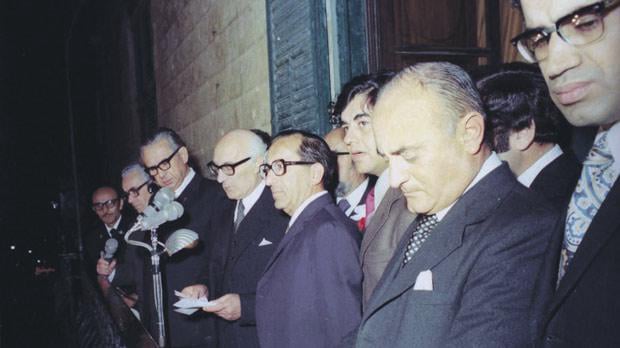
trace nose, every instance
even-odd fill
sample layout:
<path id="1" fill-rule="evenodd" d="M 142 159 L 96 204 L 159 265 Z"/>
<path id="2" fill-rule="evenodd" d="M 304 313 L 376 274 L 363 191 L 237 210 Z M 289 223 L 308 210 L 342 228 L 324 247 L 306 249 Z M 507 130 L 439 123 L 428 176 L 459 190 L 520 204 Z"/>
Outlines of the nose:
<path id="1" fill-rule="evenodd" d="M 274 179 L 273 180 L 274 175 L 270 175 L 269 170 L 265 175 L 264 181 L 265 181 L 266 186 L 267 186 L 271 187 Z"/>
<path id="2" fill-rule="evenodd" d="M 350 151 L 350 145 L 352 140 L 351 137 L 351 129 L 350 127 L 344 132 L 344 136 L 343 141 L 347 146 Z"/>
<path id="3" fill-rule="evenodd" d="M 388 169 L 389 181 L 391 187 L 395 188 L 399 188 L 406 180 L 406 176 L 403 165 L 401 160 L 393 158 L 389 158 L 389 165 Z"/>
<path id="4" fill-rule="evenodd" d="M 567 71 L 572 69 L 580 64 L 581 60 L 578 49 L 565 41 L 556 33 L 551 34 L 548 44 L 548 53 L 547 58 L 540 62 L 541 67 L 549 79 L 552 80 L 560 76 Z"/>

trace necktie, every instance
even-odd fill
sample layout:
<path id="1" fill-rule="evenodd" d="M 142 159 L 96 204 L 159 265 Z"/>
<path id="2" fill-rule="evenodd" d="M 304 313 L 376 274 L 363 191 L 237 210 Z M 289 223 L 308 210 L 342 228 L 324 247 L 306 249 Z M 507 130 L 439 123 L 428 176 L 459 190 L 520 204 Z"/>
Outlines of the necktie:
<path id="1" fill-rule="evenodd" d="M 110 237 L 115 238 L 117 238 L 119 235 L 119 231 L 115 228 L 113 228 L 109 231 Z"/>
<path id="2" fill-rule="evenodd" d="M 607 132 L 602 132 L 597 138 L 584 162 L 580 178 L 570 201 L 567 214 L 564 237 L 560 260 L 560 265 L 558 275 L 558 283 L 565 274 L 590 224 L 619 174 L 612 168 L 613 160 L 607 140 Z"/>
<path id="3" fill-rule="evenodd" d="M 403 261 L 403 267 L 411 260 L 413 255 L 416 253 L 438 223 L 439 221 L 434 213 L 431 215 L 422 215 L 417 218 L 417 224 L 411 236 L 407 245 Z"/>
<path id="4" fill-rule="evenodd" d="M 373 187 L 369 192 L 366 198 L 365 203 L 365 219 L 367 223 L 375 209 L 375 187 Z"/>
<path id="5" fill-rule="evenodd" d="M 347 199 L 341 199 L 337 204 L 340 209 L 346 214 L 346 213 L 351 206 Z"/>
<path id="6" fill-rule="evenodd" d="M 240 199 L 239 202 L 237 210 L 237 214 L 236 218 L 234 222 L 234 232 L 236 232 L 238 228 L 239 225 L 245 216 L 244 207 L 243 203 Z"/>

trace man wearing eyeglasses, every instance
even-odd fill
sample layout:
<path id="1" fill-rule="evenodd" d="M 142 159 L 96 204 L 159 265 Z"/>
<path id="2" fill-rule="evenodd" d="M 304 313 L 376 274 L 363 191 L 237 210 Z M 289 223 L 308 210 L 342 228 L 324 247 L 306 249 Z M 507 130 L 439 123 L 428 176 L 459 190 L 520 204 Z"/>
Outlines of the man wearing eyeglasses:
<path id="1" fill-rule="evenodd" d="M 212 230 L 216 233 L 207 276 L 204 283 L 210 285 L 195 285 L 185 288 L 183 292 L 194 297 L 200 297 L 209 294 L 213 305 L 202 308 L 207 312 L 211 312 L 221 318 L 217 321 L 219 347 L 235 347 L 244 348 L 259 347 L 256 330 L 255 307 L 255 297 L 257 284 L 269 259 L 284 234 L 289 217 L 274 207 L 274 203 L 270 189 L 266 187 L 259 172 L 268 144 L 252 131 L 239 129 L 228 133 L 219 140 L 214 149 L 213 160 L 207 166 L 209 176 L 217 179 L 230 199 L 234 201 L 214 219 Z"/>
<path id="2" fill-rule="evenodd" d="M 208 251 L 211 247 L 212 235 L 209 226 L 212 217 L 225 198 L 219 185 L 202 177 L 189 166 L 189 151 L 177 133 L 167 128 L 160 128 L 145 140 L 141 148 L 141 160 L 146 170 L 158 185 L 173 190 L 177 201 L 184 206 L 183 216 L 177 220 L 166 223 L 158 229 L 159 240 L 164 241 L 173 232 L 182 228 L 190 229 L 199 235 L 200 242 L 196 248 L 186 250 L 168 259 L 162 259 L 162 273 L 165 280 L 164 291 L 164 306 L 166 310 L 168 328 L 167 335 L 170 345 L 174 347 L 207 347 L 215 345 L 215 329 L 213 319 L 196 314 L 189 317 L 173 311 L 173 304 L 177 299 L 173 293 L 199 281 L 201 268 L 208 263 Z"/>
<path id="3" fill-rule="evenodd" d="M 336 202 L 338 206 L 342 209 L 346 216 L 350 218 L 354 221 L 360 221 L 366 214 L 365 203 L 370 192 L 374 187 L 377 177 L 372 175 L 368 176 L 357 171 L 352 162 L 350 153 L 344 141 L 344 130 L 341 128 L 335 128 L 324 136 L 326 142 L 337 157 L 338 171 L 338 185 L 335 192 Z"/>
<path id="4" fill-rule="evenodd" d="M 546 80 L 552 99 L 569 122 L 576 126 L 597 126 L 598 130 L 593 146 L 583 163 L 581 175 L 566 211 L 564 222 L 557 230 L 548 252 L 549 257 L 540 278 L 544 290 L 539 299 L 547 306 L 539 317 L 538 336 L 543 346 L 594 346 L 601 347 L 620 346 L 620 188 L 618 177 L 620 168 L 620 0 L 597 1 L 585 0 L 523 0 L 514 2 L 522 8 L 526 30 L 512 40 L 526 60 L 538 64 Z"/>
<path id="5" fill-rule="evenodd" d="M 276 208 L 281 209 L 291 217 L 286 233 L 269 261 L 259 282 L 256 294 L 256 318 L 258 335 L 261 348 L 297 347 L 336 347 L 344 336 L 356 327 L 361 317 L 361 271 L 358 259 L 360 235 L 355 226 L 334 203 L 328 191 L 334 189 L 337 180 L 335 176 L 336 166 L 334 155 L 321 137 L 301 131 L 286 131 L 276 137 L 261 168 L 267 186 L 271 188 Z"/>

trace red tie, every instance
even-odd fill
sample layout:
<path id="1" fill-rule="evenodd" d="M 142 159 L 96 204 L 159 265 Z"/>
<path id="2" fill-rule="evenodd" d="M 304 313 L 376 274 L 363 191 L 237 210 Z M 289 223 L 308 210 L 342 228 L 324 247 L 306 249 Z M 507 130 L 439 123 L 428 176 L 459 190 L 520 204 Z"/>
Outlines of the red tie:
<path id="1" fill-rule="evenodd" d="M 374 212 L 375 208 L 375 187 L 373 187 L 369 192 L 366 198 L 365 203 L 365 214 L 366 220 L 368 220 L 371 214 Z"/>

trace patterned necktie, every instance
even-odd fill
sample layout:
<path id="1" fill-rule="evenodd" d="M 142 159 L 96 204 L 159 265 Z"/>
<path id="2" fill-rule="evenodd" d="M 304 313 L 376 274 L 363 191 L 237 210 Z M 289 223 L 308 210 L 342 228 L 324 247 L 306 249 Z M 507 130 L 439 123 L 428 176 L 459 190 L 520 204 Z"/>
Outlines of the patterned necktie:
<path id="1" fill-rule="evenodd" d="M 571 198 L 568 209 L 558 275 L 558 283 L 565 274 L 590 224 L 619 174 L 613 168 L 613 158 L 610 151 L 607 139 L 607 132 L 603 132 L 597 138 L 584 162 L 580 178 Z"/>
<path id="2" fill-rule="evenodd" d="M 244 208 L 245 210 L 245 208 L 242 201 L 240 199 L 239 202 L 237 211 L 237 215 L 236 218 L 234 222 L 234 232 L 237 232 L 238 227 L 245 216 Z"/>
<path id="3" fill-rule="evenodd" d="M 366 223 L 368 222 L 371 216 L 375 209 L 375 187 L 373 187 L 368 193 L 368 194 L 365 201 L 365 217 Z"/>
<path id="4" fill-rule="evenodd" d="M 341 199 L 337 204 L 340 209 L 346 214 L 347 210 L 351 207 L 350 203 L 346 200 L 348 199 Z"/>
<path id="5" fill-rule="evenodd" d="M 430 215 L 423 215 L 419 216 L 417 220 L 417 224 L 411 236 L 407 245 L 403 261 L 403 267 L 411 260 L 413 255 L 416 253 L 438 223 L 439 221 L 435 214 Z"/>

